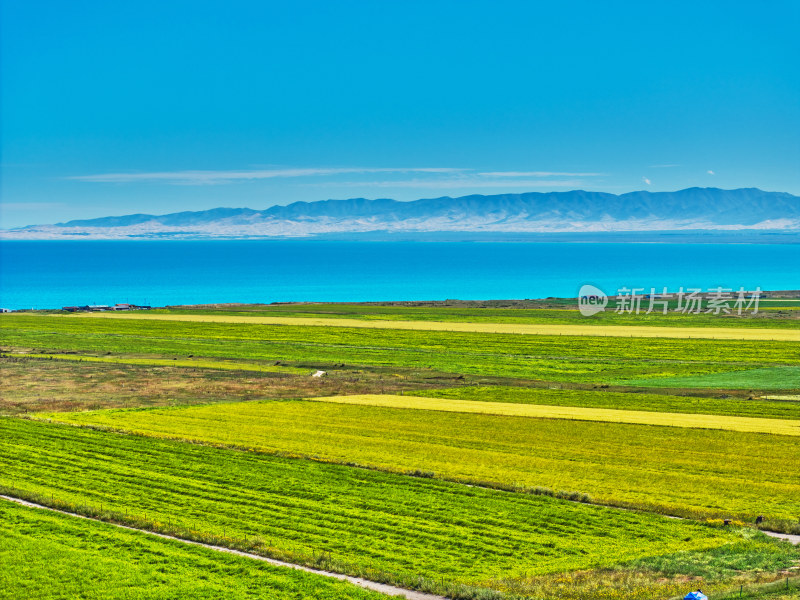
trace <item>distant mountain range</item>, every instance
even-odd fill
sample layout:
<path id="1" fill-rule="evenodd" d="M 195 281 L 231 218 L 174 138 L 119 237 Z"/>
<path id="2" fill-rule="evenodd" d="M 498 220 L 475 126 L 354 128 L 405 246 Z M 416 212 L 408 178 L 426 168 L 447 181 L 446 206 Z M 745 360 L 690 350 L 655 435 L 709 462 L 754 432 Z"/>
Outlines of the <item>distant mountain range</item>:
<path id="1" fill-rule="evenodd" d="M 359 199 L 300 202 L 258 210 L 246 208 L 226 208 L 161 215 L 137 214 L 72 221 L 50 225 L 35 225 L 1 232 L 4 239 L 142 239 L 277 238 L 361 234 L 368 232 L 415 234 L 438 232 L 509 233 L 571 233 L 674 231 L 800 231 L 800 197 L 780 192 L 768 192 L 753 188 L 726 190 L 714 188 L 690 188 L 674 192 L 633 192 L 620 195 L 583 191 L 464 196 L 456 198 L 445 197 L 404 202 L 387 199 Z"/>

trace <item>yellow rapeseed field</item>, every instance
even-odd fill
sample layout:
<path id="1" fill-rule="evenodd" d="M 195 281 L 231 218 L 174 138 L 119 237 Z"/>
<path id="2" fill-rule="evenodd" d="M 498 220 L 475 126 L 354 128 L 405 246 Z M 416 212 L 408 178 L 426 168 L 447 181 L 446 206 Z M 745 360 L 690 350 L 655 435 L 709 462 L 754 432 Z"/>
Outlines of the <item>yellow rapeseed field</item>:
<path id="1" fill-rule="evenodd" d="M 770 419 L 747 417 L 641 411 L 563 406 L 505 403 L 394 395 L 353 395 L 308 399 L 319 402 L 365 405 L 392 408 L 433 410 L 437 411 L 486 414 L 508 416 L 623 423 L 706 429 L 713 429 L 755 433 L 800 436 L 800 420 Z"/>
<path id="2" fill-rule="evenodd" d="M 229 323 L 244 323 L 274 325 L 313 326 L 468 332 L 535 335 L 591 336 L 719 339 L 730 340 L 753 340 L 800 341 L 800 329 L 778 329 L 699 327 L 672 327 L 617 325 L 537 324 L 449 322 L 426 321 L 366 320 L 339 318 L 289 317 L 213 315 L 186 315 L 131 313 L 80 313 L 63 318 L 110 318 Z"/>

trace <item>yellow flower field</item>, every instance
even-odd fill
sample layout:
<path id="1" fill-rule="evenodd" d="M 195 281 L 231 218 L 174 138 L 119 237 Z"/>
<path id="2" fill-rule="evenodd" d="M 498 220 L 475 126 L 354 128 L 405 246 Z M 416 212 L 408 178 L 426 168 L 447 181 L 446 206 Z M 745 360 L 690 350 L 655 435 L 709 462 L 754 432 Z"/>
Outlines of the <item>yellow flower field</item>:
<path id="1" fill-rule="evenodd" d="M 150 314 L 138 313 L 77 313 L 63 318 L 100 318 L 211 322 L 224 323 L 244 323 L 269 325 L 317 326 L 359 328 L 417 330 L 539 335 L 679 338 L 684 339 L 692 338 L 738 340 L 800 341 L 800 329 L 771 329 L 706 327 L 623 326 L 554 324 L 485 323 L 383 320 L 365 320 L 341 318 L 288 317 L 213 315 Z"/>
<path id="2" fill-rule="evenodd" d="M 506 416 L 591 421 L 721 430 L 795 436 L 800 436 L 800 420 L 770 419 L 747 417 L 641 411 L 597 408 L 490 402 L 396 395 L 351 395 L 308 399 L 318 402 L 375 406 L 389 408 L 418 409 L 451 412 L 487 414 Z"/>

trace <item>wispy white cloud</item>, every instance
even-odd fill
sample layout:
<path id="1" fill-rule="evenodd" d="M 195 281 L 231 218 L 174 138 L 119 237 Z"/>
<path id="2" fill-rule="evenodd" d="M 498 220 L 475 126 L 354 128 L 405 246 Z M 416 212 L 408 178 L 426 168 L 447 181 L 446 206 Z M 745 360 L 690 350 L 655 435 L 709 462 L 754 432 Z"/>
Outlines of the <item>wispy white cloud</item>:
<path id="1" fill-rule="evenodd" d="M 477 175 L 489 177 L 592 177 L 606 175 L 602 173 L 559 172 L 537 171 L 496 171 L 494 172 L 481 172 Z"/>
<path id="2" fill-rule="evenodd" d="M 452 175 L 461 175 L 464 179 L 464 187 L 517 187 L 527 185 L 557 185 L 565 183 L 549 179 L 538 181 L 543 178 L 579 178 L 603 176 L 603 173 L 587 172 L 525 171 L 495 171 L 483 172 L 473 169 L 442 167 L 394 167 L 390 168 L 348 167 L 326 168 L 273 168 L 238 170 L 193 170 L 128 173 L 120 172 L 69 176 L 69 180 L 93 183 L 161 183 L 171 185 L 216 185 L 246 181 L 293 178 L 334 178 L 341 175 L 359 175 L 380 174 L 400 176 L 409 175 L 413 178 L 402 181 L 400 177 L 392 181 L 359 183 L 357 185 L 373 185 L 405 187 L 455 187 L 460 180 L 453 179 Z M 441 176 L 451 176 L 442 180 Z M 332 181 L 327 185 L 339 183 Z"/>
<path id="3" fill-rule="evenodd" d="M 708 169 L 707 174 L 711 175 L 715 175 L 715 172 L 713 170 L 709 170 Z"/>
<path id="4" fill-rule="evenodd" d="M 64 203 L 58 202 L 4 202 L 0 204 L 0 210 L 12 210 L 16 211 L 27 210 L 39 210 L 59 207 L 64 205 Z"/>
<path id="5" fill-rule="evenodd" d="M 453 168 L 424 167 L 420 168 L 301 168 L 246 170 L 195 170 L 137 173 L 112 173 L 70 176 L 66 179 L 78 181 L 98 183 L 115 183 L 158 182 L 170 184 L 195 185 L 209 185 L 251 180 L 283 178 L 330 176 L 345 174 L 408 173 L 452 174 L 464 171 L 464 169 Z"/>
<path id="6" fill-rule="evenodd" d="M 643 182 L 647 185 L 651 185 L 651 181 L 650 179 L 646 177 L 642 177 Z"/>
<path id="7" fill-rule="evenodd" d="M 517 188 L 521 189 L 539 187 L 579 187 L 584 184 L 579 180 L 524 179 L 487 179 L 472 177 L 466 178 L 432 179 L 390 180 L 360 181 L 354 181 L 327 183 L 317 183 L 308 185 L 331 187 L 345 187 L 408 188 L 447 189 L 494 188 Z"/>

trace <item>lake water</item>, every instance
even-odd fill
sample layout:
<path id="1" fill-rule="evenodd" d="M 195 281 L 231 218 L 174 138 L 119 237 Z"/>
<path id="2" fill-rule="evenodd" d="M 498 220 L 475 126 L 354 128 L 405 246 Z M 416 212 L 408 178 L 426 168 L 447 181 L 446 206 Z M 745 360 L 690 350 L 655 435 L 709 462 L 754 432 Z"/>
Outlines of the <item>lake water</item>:
<path id="1" fill-rule="evenodd" d="M 752 289 L 800 289 L 800 245 L 736 244 L 512 243 L 291 241 L 34 241 L 0 242 L 0 306 L 6 308 L 55 308 L 67 305 L 129 303 L 154 305 L 231 302 L 346 301 L 537 298 L 552 296 L 576 296 L 582 283 L 592 283 L 611 295 L 622 286 L 676 290 L 680 287 Z"/>

